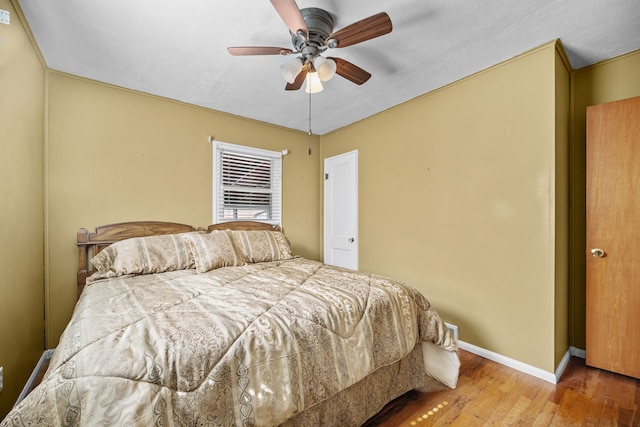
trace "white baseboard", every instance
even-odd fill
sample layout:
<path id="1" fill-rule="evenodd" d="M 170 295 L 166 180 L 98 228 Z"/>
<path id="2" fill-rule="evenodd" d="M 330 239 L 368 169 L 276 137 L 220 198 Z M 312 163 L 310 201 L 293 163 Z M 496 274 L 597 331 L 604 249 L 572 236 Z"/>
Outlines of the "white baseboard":
<path id="1" fill-rule="evenodd" d="M 49 349 L 44 351 L 37 364 L 26 383 L 14 406 L 21 402 L 26 396 L 34 387 L 35 382 L 38 374 L 43 367 L 46 362 L 50 359 L 54 351 L 53 349 Z"/>
<path id="2" fill-rule="evenodd" d="M 527 374 L 541 379 L 553 384 L 557 384 L 568 364 L 571 356 L 584 357 L 586 351 L 571 347 L 568 349 L 554 373 L 550 372 L 544 370 L 483 348 L 474 345 L 463 341 L 458 341 L 459 348 Z"/>
<path id="3" fill-rule="evenodd" d="M 584 349 L 580 349 L 575 347 L 570 347 L 569 351 L 570 351 L 571 356 L 575 356 L 584 359 L 586 359 L 586 352 Z"/>
<path id="4" fill-rule="evenodd" d="M 570 349 L 568 349 L 561 360 L 555 372 L 555 380 L 554 384 L 557 384 L 560 380 L 560 379 L 570 360 L 571 356 L 571 354 Z"/>

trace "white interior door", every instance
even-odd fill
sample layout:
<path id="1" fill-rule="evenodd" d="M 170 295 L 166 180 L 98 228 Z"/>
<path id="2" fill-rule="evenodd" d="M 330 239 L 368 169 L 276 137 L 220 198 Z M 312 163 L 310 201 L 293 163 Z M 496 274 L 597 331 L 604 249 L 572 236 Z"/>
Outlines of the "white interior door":
<path id="1" fill-rule="evenodd" d="M 358 150 L 325 159 L 324 164 L 325 179 L 324 186 L 324 261 L 327 264 L 358 270 Z"/>

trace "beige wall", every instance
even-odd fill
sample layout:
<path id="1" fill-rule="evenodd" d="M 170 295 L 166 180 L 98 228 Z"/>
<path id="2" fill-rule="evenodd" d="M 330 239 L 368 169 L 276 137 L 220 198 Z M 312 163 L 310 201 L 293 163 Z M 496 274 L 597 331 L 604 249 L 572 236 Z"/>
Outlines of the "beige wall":
<path id="1" fill-rule="evenodd" d="M 295 253 L 313 259 L 318 259 L 319 167 L 318 138 L 312 141 L 312 156 L 307 153 L 308 138 L 306 134 L 90 81 L 52 72 L 49 81 L 47 228 L 48 232 L 47 329 L 47 346 L 55 346 L 75 304 L 76 232 L 81 226 L 93 230 L 97 225 L 134 220 L 163 220 L 202 226 L 212 223 L 212 145 L 207 142 L 208 135 L 213 135 L 217 140 L 278 151 L 288 149 L 290 154 L 283 158 L 283 225 Z"/>
<path id="2" fill-rule="evenodd" d="M 585 252 L 586 248 L 585 213 L 585 154 L 586 132 L 586 107 L 592 105 L 640 96 L 640 50 L 576 71 L 573 76 L 572 83 L 573 100 L 572 104 L 571 173 L 571 206 L 573 207 L 571 215 L 571 297 L 570 302 L 571 324 L 571 345 L 585 350 L 586 324 L 586 315 L 585 311 L 586 299 Z"/>
<path id="3" fill-rule="evenodd" d="M 0 420 L 4 417 L 14 403 L 43 350 L 44 340 L 43 257 L 43 160 L 44 69 L 11 2 L 7 0 L 0 0 L 0 9 L 10 11 L 11 25 L 0 25 L 0 249 L 0 364 L 4 369 L 4 388 L 0 395 Z"/>
<path id="4" fill-rule="evenodd" d="M 561 97 L 567 104 L 556 111 L 556 79 L 561 75 L 560 90 L 568 90 L 568 72 L 556 69 L 559 59 L 553 43 L 358 123 L 322 137 L 323 158 L 357 149 L 359 153 L 359 211 L 360 269 L 397 277 L 413 285 L 428 296 L 445 320 L 459 325 L 462 340 L 551 372 L 556 368 L 555 347 L 560 346 L 563 354 L 568 348 L 565 329 L 563 342 L 555 342 L 557 324 L 566 327 L 567 307 L 556 308 L 556 204 L 555 183 L 558 168 L 566 170 L 566 165 L 556 165 L 556 138 L 566 133 L 568 94 Z M 556 112 L 565 120 L 564 129 L 556 129 Z M 559 303 L 566 302 L 566 277 Z"/>

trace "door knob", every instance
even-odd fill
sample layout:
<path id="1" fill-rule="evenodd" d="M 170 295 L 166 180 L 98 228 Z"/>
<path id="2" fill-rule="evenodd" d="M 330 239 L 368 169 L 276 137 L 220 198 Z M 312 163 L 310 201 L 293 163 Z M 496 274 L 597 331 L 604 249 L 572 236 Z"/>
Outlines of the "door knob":
<path id="1" fill-rule="evenodd" d="M 604 250 L 598 248 L 594 248 L 590 250 L 593 257 L 600 258 L 604 257 L 605 253 Z"/>
<path id="2" fill-rule="evenodd" d="M 347 240 L 351 243 L 355 242 L 354 241 L 354 238 L 350 238 Z"/>

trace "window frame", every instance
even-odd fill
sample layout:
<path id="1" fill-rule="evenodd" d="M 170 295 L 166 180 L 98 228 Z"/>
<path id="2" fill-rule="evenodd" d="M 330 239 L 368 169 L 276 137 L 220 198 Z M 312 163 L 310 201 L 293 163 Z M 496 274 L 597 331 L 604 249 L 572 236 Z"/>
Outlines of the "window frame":
<path id="1" fill-rule="evenodd" d="M 213 212 L 213 223 L 220 223 L 240 220 L 262 222 L 282 226 L 282 153 L 280 152 L 245 146 L 218 141 L 213 141 L 213 204 L 212 208 Z M 224 194 L 225 186 L 223 185 L 222 168 L 220 167 L 222 160 L 222 155 L 224 152 L 254 157 L 271 161 L 271 171 L 270 175 L 271 187 L 268 193 L 272 195 L 269 207 L 271 218 L 266 219 L 262 218 L 225 218 L 224 215 L 225 206 L 220 204 L 224 204 Z"/>

